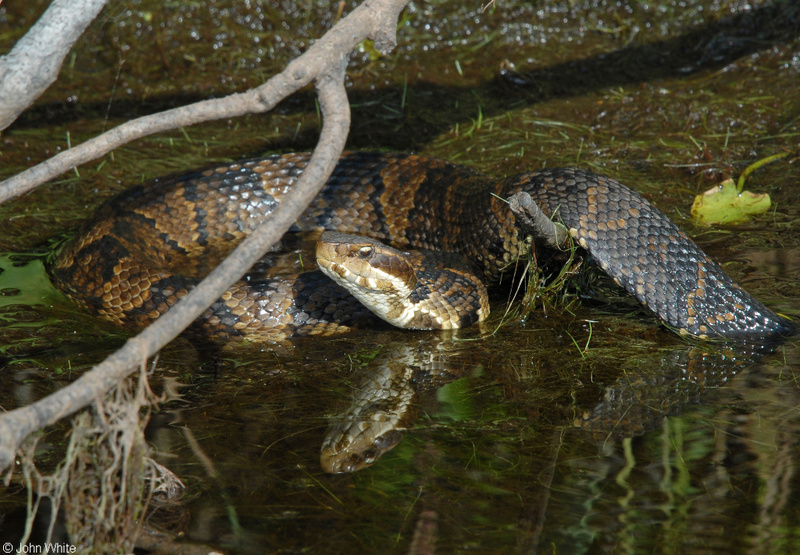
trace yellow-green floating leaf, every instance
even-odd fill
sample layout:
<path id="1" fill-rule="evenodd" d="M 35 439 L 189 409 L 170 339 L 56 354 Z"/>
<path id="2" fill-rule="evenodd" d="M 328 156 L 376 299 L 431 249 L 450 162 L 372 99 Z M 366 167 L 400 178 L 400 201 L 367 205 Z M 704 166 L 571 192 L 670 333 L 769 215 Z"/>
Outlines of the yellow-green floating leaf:
<path id="1" fill-rule="evenodd" d="M 736 184 L 729 179 L 695 197 L 691 211 L 695 224 L 708 226 L 718 224 L 726 224 L 746 221 L 750 216 L 766 212 L 771 206 L 770 196 L 766 193 L 758 194 L 747 191 L 738 192 Z"/>

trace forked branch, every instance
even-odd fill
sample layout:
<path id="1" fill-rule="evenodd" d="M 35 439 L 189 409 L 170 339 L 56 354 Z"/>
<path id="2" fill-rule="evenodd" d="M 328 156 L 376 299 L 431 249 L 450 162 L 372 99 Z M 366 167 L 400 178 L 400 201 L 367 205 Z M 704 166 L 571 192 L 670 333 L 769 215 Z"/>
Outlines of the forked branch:
<path id="1" fill-rule="evenodd" d="M 25 437 L 84 407 L 103 396 L 113 385 L 130 374 L 189 325 L 235 281 L 239 279 L 287 230 L 321 188 L 333 169 L 344 147 L 350 124 L 350 110 L 344 86 L 344 69 L 349 52 L 364 39 L 372 37 L 378 49 L 386 52 L 394 46 L 397 18 L 408 0 L 368 0 L 338 23 L 306 52 L 288 65 L 286 69 L 258 88 L 222 99 L 206 101 L 131 121 L 65 152 L 0 184 L 0 202 L 22 193 L 78 164 L 94 159 L 127 142 L 146 135 L 207 120 L 269 110 L 284 98 L 310 82 L 315 83 L 323 116 L 323 127 L 318 145 L 306 169 L 281 206 L 202 282 L 164 315 L 100 364 L 69 385 L 43 399 L 25 407 L 0 415 L 0 471 L 11 464 L 18 449 Z"/>

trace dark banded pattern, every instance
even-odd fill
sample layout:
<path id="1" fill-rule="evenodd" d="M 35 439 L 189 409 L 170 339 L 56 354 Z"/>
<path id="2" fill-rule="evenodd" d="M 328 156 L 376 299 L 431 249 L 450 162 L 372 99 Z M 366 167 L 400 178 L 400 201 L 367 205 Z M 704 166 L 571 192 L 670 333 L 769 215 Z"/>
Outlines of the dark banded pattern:
<path id="1" fill-rule="evenodd" d="M 525 190 L 547 214 L 562 222 L 581 246 L 621 285 L 668 325 L 680 332 L 701 337 L 757 338 L 793 331 L 793 323 L 771 311 L 741 288 L 664 215 L 637 194 L 614 180 L 579 169 L 549 169 L 496 180 L 466 167 L 405 154 L 353 153 L 344 155 L 325 188 L 294 226 L 293 232 L 317 232 L 323 229 L 368 236 L 405 250 L 412 248 L 456 252 L 466 257 L 490 284 L 497 281 L 505 269 L 529 249 L 530 238 L 521 236 L 504 198 Z M 111 321 L 134 329 L 146 325 L 178 300 L 234 246 L 270 214 L 307 164 L 308 154 L 290 154 L 243 161 L 206 170 L 158 180 L 145 187 L 134 187 L 105 204 L 55 259 L 50 271 L 56 285 L 79 304 Z M 243 336 L 255 341 L 279 341 L 295 335 L 336 333 L 363 318 L 365 311 L 339 287 L 328 283 L 316 272 L 286 280 L 252 277 L 233 286 L 197 323 L 210 336 Z"/>

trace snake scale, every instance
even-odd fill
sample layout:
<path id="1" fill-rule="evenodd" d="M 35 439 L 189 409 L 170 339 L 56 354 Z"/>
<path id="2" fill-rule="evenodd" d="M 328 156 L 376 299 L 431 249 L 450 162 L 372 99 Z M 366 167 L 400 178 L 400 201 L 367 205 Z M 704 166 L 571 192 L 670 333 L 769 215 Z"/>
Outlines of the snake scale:
<path id="1" fill-rule="evenodd" d="M 617 282 L 673 330 L 699 337 L 759 338 L 791 332 L 795 325 L 748 294 L 663 214 L 641 196 L 613 179 L 575 168 L 547 169 L 495 180 L 469 167 L 408 154 L 359 152 L 344 154 L 323 190 L 292 228 L 294 232 L 318 233 L 323 229 L 370 237 L 401 249 L 424 249 L 462 254 L 488 284 L 496 283 L 518 257 L 527 253 L 531 244 L 504 200 L 519 192 L 527 192 L 546 215 L 563 224 L 577 243 Z M 273 211 L 308 163 L 309 154 L 296 153 L 246 160 L 159 180 L 129 189 L 104 204 L 55 257 L 49 269 L 55 284 L 78 304 L 112 322 L 135 329 L 145 326 L 185 295 L 210 268 Z M 358 322 L 367 312 L 350 294 L 318 272 L 305 272 L 290 279 L 274 278 L 254 272 L 236 284 L 202 315 L 195 325 L 210 337 L 240 336 L 255 341 L 280 341 L 294 336 L 331 334 Z M 450 295 L 456 303 L 464 294 L 464 283 L 450 280 Z"/>

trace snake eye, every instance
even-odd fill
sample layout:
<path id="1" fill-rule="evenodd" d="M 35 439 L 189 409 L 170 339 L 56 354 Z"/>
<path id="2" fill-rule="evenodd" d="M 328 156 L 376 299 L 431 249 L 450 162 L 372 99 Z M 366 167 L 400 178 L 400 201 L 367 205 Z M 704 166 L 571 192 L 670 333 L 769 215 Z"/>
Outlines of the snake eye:
<path id="1" fill-rule="evenodd" d="M 358 252 L 359 257 L 363 258 L 367 258 L 372 255 L 373 251 L 373 247 L 371 246 L 364 246 L 359 248 L 357 252 Z"/>

